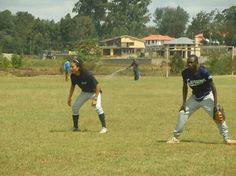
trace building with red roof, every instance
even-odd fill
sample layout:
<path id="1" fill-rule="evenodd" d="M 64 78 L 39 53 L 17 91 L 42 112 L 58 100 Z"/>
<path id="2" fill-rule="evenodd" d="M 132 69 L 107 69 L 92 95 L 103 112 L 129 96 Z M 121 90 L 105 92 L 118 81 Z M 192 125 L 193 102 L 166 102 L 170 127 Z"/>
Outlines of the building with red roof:
<path id="1" fill-rule="evenodd" d="M 142 39 L 145 41 L 145 45 L 146 47 L 151 46 L 163 46 L 164 42 L 165 41 L 169 41 L 175 38 L 173 38 L 173 37 L 161 35 L 150 35 Z"/>

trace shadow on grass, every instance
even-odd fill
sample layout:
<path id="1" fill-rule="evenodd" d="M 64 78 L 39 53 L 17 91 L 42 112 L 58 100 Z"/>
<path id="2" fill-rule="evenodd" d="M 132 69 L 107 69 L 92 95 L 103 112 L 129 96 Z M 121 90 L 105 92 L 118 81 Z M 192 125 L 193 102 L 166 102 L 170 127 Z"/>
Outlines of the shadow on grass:
<path id="1" fill-rule="evenodd" d="M 86 129 L 82 129 L 79 131 L 72 131 L 72 129 L 53 129 L 48 131 L 52 133 L 63 132 L 68 132 L 79 133 L 90 132 L 94 132 Z"/>
<path id="2" fill-rule="evenodd" d="M 194 140 L 181 140 L 181 142 L 186 143 L 197 143 L 210 144 L 223 144 L 221 143 L 212 141 L 208 141 Z"/>
<path id="3" fill-rule="evenodd" d="M 210 141 L 203 141 L 199 140 L 201 141 L 197 140 L 181 140 L 180 143 L 195 143 L 210 144 L 222 144 L 222 143 Z M 158 143 L 167 143 L 167 140 L 157 140 Z"/>

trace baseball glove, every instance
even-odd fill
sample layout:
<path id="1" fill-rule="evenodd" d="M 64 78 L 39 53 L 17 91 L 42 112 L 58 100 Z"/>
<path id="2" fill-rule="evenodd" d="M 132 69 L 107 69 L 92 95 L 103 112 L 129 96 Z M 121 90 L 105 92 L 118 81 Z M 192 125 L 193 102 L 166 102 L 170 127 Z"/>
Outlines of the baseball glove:
<path id="1" fill-rule="evenodd" d="M 225 119 L 225 115 L 223 107 L 220 105 L 216 105 L 218 106 L 214 108 L 214 111 L 213 118 L 216 123 L 223 123 Z"/>

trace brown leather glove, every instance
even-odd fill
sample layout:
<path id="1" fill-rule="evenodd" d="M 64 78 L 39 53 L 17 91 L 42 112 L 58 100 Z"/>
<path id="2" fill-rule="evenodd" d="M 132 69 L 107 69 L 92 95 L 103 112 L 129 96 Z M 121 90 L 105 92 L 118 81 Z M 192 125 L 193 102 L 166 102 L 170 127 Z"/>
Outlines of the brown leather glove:
<path id="1" fill-rule="evenodd" d="M 214 111 L 213 118 L 216 123 L 223 123 L 225 120 L 225 116 L 223 107 L 221 105 L 217 105 L 214 109 Z"/>

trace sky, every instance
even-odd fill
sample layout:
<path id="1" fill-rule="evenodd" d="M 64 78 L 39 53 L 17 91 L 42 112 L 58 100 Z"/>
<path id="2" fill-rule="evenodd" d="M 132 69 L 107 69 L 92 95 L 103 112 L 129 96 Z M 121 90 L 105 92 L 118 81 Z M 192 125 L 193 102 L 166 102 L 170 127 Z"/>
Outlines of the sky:
<path id="1" fill-rule="evenodd" d="M 72 11 L 74 4 L 79 0 L 0 0 L 0 11 L 9 10 L 14 14 L 18 11 L 26 11 L 31 14 L 36 18 L 52 20 L 56 22 L 60 21 L 60 19 L 66 16 L 66 14 L 70 13 L 72 17 L 75 15 Z M 209 12 L 212 10 L 217 9 L 221 11 L 230 7 L 236 4 L 236 0 L 152 0 L 152 2 L 149 6 L 149 10 L 152 17 L 156 8 L 167 7 L 175 7 L 179 6 L 183 8 L 190 16 L 190 22 L 191 18 L 201 11 Z M 152 25 L 152 21 L 148 24 Z"/>

